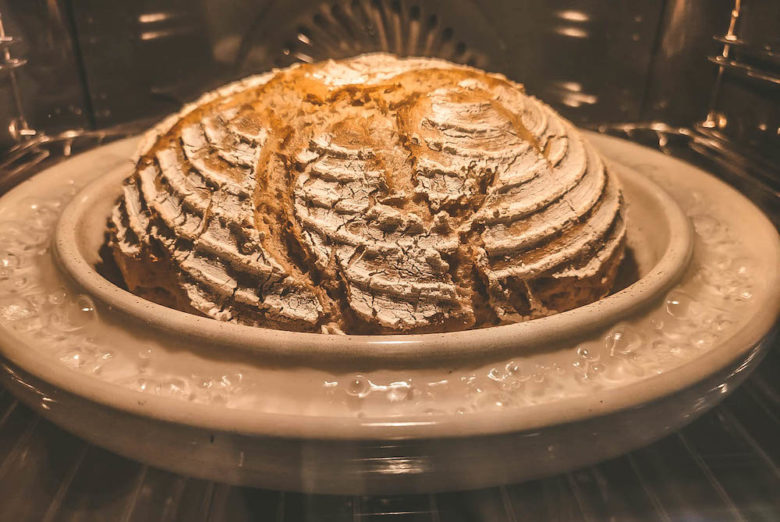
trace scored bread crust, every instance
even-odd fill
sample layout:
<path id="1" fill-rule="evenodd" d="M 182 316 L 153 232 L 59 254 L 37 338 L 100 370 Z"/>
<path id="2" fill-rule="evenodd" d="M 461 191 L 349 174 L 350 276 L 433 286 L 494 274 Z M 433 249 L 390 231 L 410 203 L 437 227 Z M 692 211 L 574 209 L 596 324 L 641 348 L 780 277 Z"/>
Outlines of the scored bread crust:
<path id="1" fill-rule="evenodd" d="M 548 315 L 596 301 L 610 292 L 624 251 L 626 227 L 620 186 L 591 145 L 567 121 L 505 77 L 435 59 L 401 59 L 385 54 L 369 54 L 346 60 L 301 65 L 246 79 L 207 94 L 151 130 L 141 142 L 133 174 L 127 179 L 109 222 L 109 246 L 130 290 L 150 300 L 217 319 L 286 330 L 361 333 L 390 333 L 448 331 L 510 323 Z"/>

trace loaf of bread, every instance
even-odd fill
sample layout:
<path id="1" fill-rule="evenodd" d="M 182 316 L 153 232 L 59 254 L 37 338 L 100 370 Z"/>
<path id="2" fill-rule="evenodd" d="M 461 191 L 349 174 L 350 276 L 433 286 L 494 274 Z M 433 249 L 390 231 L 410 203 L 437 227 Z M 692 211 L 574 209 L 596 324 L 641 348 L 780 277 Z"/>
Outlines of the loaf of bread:
<path id="1" fill-rule="evenodd" d="M 625 249 L 625 221 L 620 187 L 595 150 L 570 123 L 505 77 L 439 60 L 372 54 L 343 60 L 296 66 L 243 80 L 207 94 L 147 134 L 109 222 L 109 246 L 130 290 L 147 299 L 221 320 L 285 330 L 356 333 L 442 332 L 510 323 L 549 315 L 598 300 L 610 292 Z"/>

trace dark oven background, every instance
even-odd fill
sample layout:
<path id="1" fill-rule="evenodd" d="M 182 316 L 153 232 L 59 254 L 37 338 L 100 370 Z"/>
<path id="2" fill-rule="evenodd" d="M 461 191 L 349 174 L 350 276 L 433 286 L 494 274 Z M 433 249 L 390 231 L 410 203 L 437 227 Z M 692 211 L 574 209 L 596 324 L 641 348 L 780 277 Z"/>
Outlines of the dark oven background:
<path id="1" fill-rule="evenodd" d="M 733 0 L 642 0 L 619 2 L 557 0 L 429 1 L 397 0 L 245 0 L 151 0 L 126 2 L 97 0 L 0 0 L 6 33 L 22 40 L 8 47 L 11 56 L 28 62 L 16 70 L 23 110 L 30 127 L 52 134 L 69 129 L 101 129 L 141 119 L 160 117 L 206 89 L 238 77 L 297 61 L 349 55 L 372 50 L 388 50 L 406 54 L 431 54 L 503 72 L 580 125 L 654 121 L 693 129 L 699 123 L 740 148 L 775 164 L 780 157 L 780 33 L 780 3 L 773 0 L 737 1 L 738 16 L 732 25 Z M 19 119 L 5 73 L 0 80 L 0 124 Z M 19 124 L 15 128 L 0 127 L 0 151 L 12 147 Z"/>

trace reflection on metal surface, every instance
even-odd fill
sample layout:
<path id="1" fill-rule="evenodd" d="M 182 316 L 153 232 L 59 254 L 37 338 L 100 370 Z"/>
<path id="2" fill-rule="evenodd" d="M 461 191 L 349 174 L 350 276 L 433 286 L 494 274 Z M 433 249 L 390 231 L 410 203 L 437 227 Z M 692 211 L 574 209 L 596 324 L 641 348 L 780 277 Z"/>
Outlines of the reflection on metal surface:
<path id="1" fill-rule="evenodd" d="M 167 12 L 157 12 L 155 13 L 146 13 L 139 15 L 138 20 L 141 23 L 154 23 L 158 22 L 165 21 L 175 16 L 175 13 Z"/>
<path id="2" fill-rule="evenodd" d="M 776 226 L 780 227 L 780 212 L 777 206 L 777 199 L 780 195 L 780 184 L 775 176 L 776 168 L 761 155 L 747 149 L 736 147 L 732 140 L 717 130 L 706 128 L 700 125 L 692 129 L 686 127 L 674 126 L 661 122 L 635 122 L 615 124 L 603 124 L 592 127 L 597 131 L 633 140 L 658 149 L 665 153 L 681 157 L 692 163 L 705 167 L 725 181 L 734 186 L 746 195 L 770 217 Z"/>
<path id="3" fill-rule="evenodd" d="M 723 75 L 726 67 L 722 64 L 719 68 L 713 89 L 708 113 L 705 121 L 701 125 L 706 128 L 715 128 L 715 107 L 717 103 L 720 89 L 723 79 Z M 729 25 L 727 32 L 723 37 L 726 42 L 737 39 L 735 31 L 741 12 L 741 0 L 736 0 L 732 10 Z M 725 43 L 722 49 L 720 59 L 724 60 L 728 60 L 732 46 L 728 43 Z"/>
<path id="4" fill-rule="evenodd" d="M 487 9 L 476 2 L 462 1 L 455 2 L 387 0 L 314 0 L 296 3 L 276 2 L 258 8 L 257 19 L 242 37 L 235 60 L 237 68 L 247 71 L 259 71 L 271 66 L 285 66 L 297 61 L 311 62 L 329 58 L 341 58 L 367 52 L 389 52 L 404 56 L 426 56 L 437 57 L 485 68 L 488 64 L 488 56 L 494 63 L 504 58 L 500 36 L 483 14 Z"/>
<path id="5" fill-rule="evenodd" d="M 26 380 L 22 375 L 13 368 L 6 364 L 2 363 L 0 366 L 0 370 L 8 375 L 8 378 L 12 380 L 16 386 L 18 386 L 25 390 L 25 394 L 35 396 L 40 400 L 41 407 L 46 410 L 50 410 L 52 405 L 57 403 L 57 401 Z"/>
<path id="6" fill-rule="evenodd" d="M 717 56 L 713 57 L 708 57 L 709 61 L 718 65 L 723 69 L 739 74 L 745 77 L 770 83 L 776 86 L 780 86 L 780 75 L 769 71 L 762 70 L 757 67 L 742 63 L 736 60 L 729 59 L 722 56 Z M 709 120 L 704 123 L 709 123 Z"/>
<path id="7" fill-rule="evenodd" d="M 10 82 L 16 113 L 16 119 L 11 120 L 9 124 L 9 132 L 12 138 L 18 142 L 29 138 L 35 135 L 36 131 L 30 128 L 24 114 L 21 95 L 15 70 L 26 64 L 26 60 L 12 57 L 9 47 L 18 41 L 13 37 L 6 35 L 1 12 L 0 15 L 0 39 L 3 43 L 2 48 L 2 54 L 0 54 L 0 73 L 7 73 Z"/>
<path id="8" fill-rule="evenodd" d="M 584 92 L 582 84 L 571 81 L 561 81 L 559 82 L 554 82 L 551 91 L 560 103 L 568 107 L 576 108 L 585 105 L 592 105 L 598 103 L 598 96 Z"/>
<path id="9" fill-rule="evenodd" d="M 553 28 L 553 32 L 554 32 L 560 35 L 575 38 L 586 38 L 589 36 L 589 32 L 584 29 L 578 27 L 568 26 L 560 26 Z"/>
<path id="10" fill-rule="evenodd" d="M 26 179 L 37 171 L 48 158 L 56 161 L 69 157 L 75 152 L 79 152 L 135 133 L 138 129 L 137 124 L 126 127 L 122 127 L 97 131 L 85 131 L 81 129 L 68 130 L 52 135 L 40 134 L 13 147 L 4 155 L 0 157 L 0 170 L 4 173 L 0 179 L 0 195 L 18 183 Z"/>
<path id="11" fill-rule="evenodd" d="M 586 12 L 575 10 L 561 10 L 556 13 L 558 17 L 564 20 L 574 22 L 586 22 L 590 20 L 590 16 Z"/>
<path id="12" fill-rule="evenodd" d="M 372 467 L 372 472 L 385 475 L 411 475 L 424 473 L 429 468 L 424 459 L 417 458 L 401 457 L 397 457 L 376 458 L 371 460 Z"/>
<path id="13" fill-rule="evenodd" d="M 152 40 L 185 34 L 197 30 L 197 27 L 192 26 L 188 27 L 176 27 L 162 30 L 141 32 L 140 39 L 145 41 Z"/>
<path id="14" fill-rule="evenodd" d="M 302 61 L 309 63 L 323 58 L 345 56 L 374 51 L 392 52 L 404 56 L 420 55 L 441 57 L 462 63 L 480 64 L 485 62 L 484 58 L 470 49 L 465 42 L 459 39 L 453 27 L 442 24 L 437 13 L 426 11 L 423 5 L 387 1 L 359 2 L 337 1 L 330 4 L 323 4 L 314 9 L 310 15 L 305 16 L 297 31 L 295 41 L 289 43 L 282 51 L 283 56 L 293 56 Z"/>

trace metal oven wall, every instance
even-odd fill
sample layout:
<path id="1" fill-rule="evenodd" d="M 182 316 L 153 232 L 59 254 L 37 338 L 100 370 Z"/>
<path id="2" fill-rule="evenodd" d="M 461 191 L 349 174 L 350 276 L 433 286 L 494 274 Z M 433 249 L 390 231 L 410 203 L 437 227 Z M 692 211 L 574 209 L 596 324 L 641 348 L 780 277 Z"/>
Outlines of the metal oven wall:
<path id="1" fill-rule="evenodd" d="M 22 86 L 24 109 L 32 127 L 50 132 L 74 127 L 101 128 L 169 112 L 200 91 L 236 77 L 296 60 L 296 55 L 317 58 L 385 48 L 407 52 L 409 34 L 399 33 L 400 47 L 396 49 L 392 35 L 351 48 L 334 44 L 343 36 L 343 13 L 361 10 L 378 24 L 392 29 L 394 18 L 407 21 L 417 16 L 423 31 L 434 32 L 439 43 L 426 50 L 461 61 L 479 55 L 479 65 L 506 73 L 579 124 L 654 120 L 687 127 L 706 118 L 718 67 L 706 59 L 719 53 L 722 46 L 712 36 L 726 34 L 733 1 L 638 0 L 631 2 L 516 0 L 472 1 L 299 1 L 169 0 L 117 2 L 94 0 L 1 0 L 0 7 L 8 34 L 20 36 L 23 42 L 11 48 L 12 54 L 28 59 L 28 65 L 16 71 Z M 777 86 L 746 86 L 728 79 L 719 100 L 732 138 L 763 150 L 777 151 Z M 751 1 L 744 3 L 741 23 L 748 49 L 777 48 L 776 23 L 780 6 L 771 0 Z M 15 114 L 8 81 L 0 81 L 0 120 L 6 122 Z M 5 127 L 0 132 L 0 143 L 5 149 L 13 142 Z"/>

